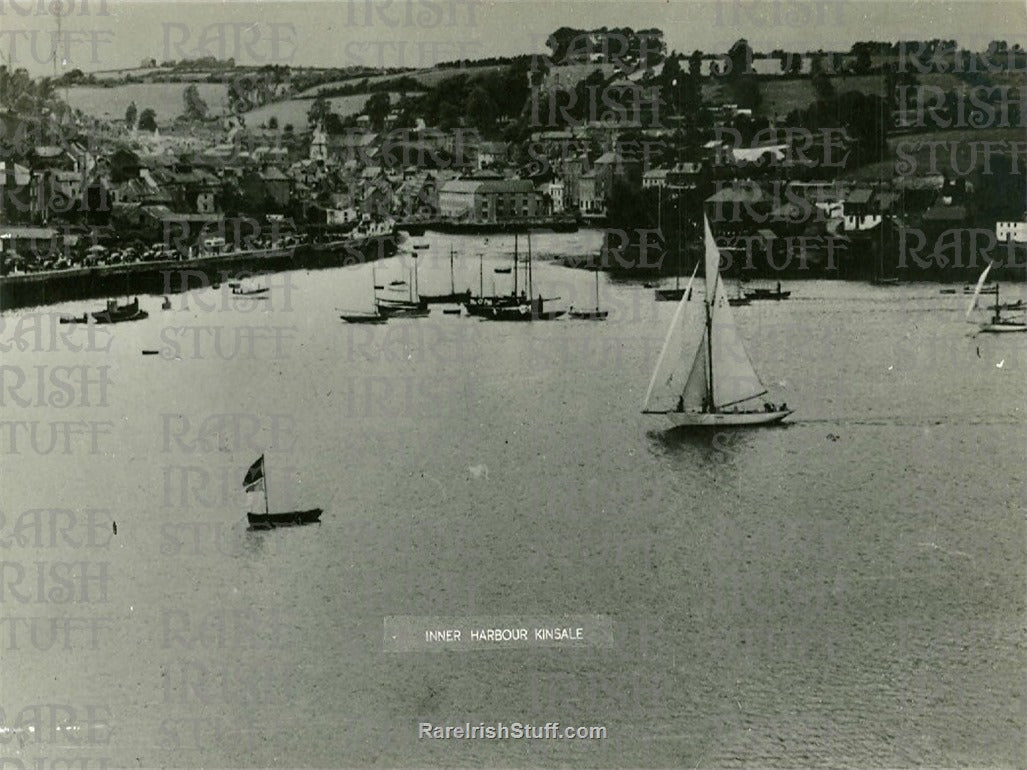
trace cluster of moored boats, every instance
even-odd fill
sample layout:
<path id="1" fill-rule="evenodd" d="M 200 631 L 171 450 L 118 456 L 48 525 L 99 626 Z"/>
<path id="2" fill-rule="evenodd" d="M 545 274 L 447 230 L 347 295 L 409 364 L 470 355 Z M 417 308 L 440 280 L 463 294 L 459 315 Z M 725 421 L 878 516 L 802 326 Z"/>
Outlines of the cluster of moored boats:
<path id="1" fill-rule="evenodd" d="M 148 318 L 149 314 L 140 307 L 139 298 L 135 297 L 121 304 L 115 299 L 107 300 L 106 306 L 100 310 L 91 312 L 85 312 L 80 315 L 63 315 L 59 317 L 59 324 L 111 324 L 135 321 Z M 249 286 L 240 282 L 231 282 L 229 287 L 233 296 L 249 299 L 267 299 L 270 291 L 269 287 L 260 285 Z M 165 295 L 162 304 L 162 310 L 171 310 L 171 300 Z M 220 288 L 219 284 L 213 284 L 214 289 Z"/>
<path id="2" fill-rule="evenodd" d="M 450 292 L 430 295 L 419 293 L 416 258 L 408 280 L 394 280 L 387 286 L 379 284 L 372 270 L 373 287 L 371 308 L 364 310 L 341 310 L 340 318 L 349 323 L 380 324 L 393 317 L 421 317 L 429 315 L 431 304 L 446 304 L 455 306 L 442 311 L 446 314 L 465 314 L 469 317 L 495 321 L 537 321 L 554 320 L 565 317 L 582 320 L 605 320 L 610 313 L 599 307 L 599 270 L 595 271 L 595 307 L 586 309 L 571 307 L 567 310 L 553 309 L 551 304 L 561 297 L 544 297 L 541 293 L 535 294 L 533 280 L 530 235 L 528 241 L 527 259 L 523 264 L 525 275 L 524 288 L 518 286 L 522 267 L 518 247 L 518 236 L 515 234 L 513 266 L 509 268 L 496 268 L 495 272 L 501 274 L 513 274 L 513 289 L 511 293 L 486 295 L 484 291 L 484 256 L 479 254 L 479 294 L 473 297 L 469 289 L 462 291 L 456 291 L 453 262 L 454 252 L 450 250 Z M 407 287 L 407 297 L 379 293 L 402 288 Z M 419 251 L 428 248 L 428 244 L 415 244 L 413 257 Z"/>

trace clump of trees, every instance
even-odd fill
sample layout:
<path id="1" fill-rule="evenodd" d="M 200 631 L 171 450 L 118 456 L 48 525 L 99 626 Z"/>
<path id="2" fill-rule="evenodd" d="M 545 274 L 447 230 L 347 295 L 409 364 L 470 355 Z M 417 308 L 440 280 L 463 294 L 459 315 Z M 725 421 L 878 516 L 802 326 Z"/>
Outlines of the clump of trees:
<path id="1" fill-rule="evenodd" d="M 577 63 L 591 61 L 593 56 L 602 57 L 603 61 L 630 61 L 643 69 L 652 67 L 661 62 L 667 53 L 662 30 L 653 28 L 635 31 L 631 27 L 613 28 L 600 27 L 594 30 L 586 30 L 567 27 L 561 27 L 550 35 L 545 43 L 551 50 L 551 58 L 554 63 L 561 64 Z"/>
<path id="2" fill-rule="evenodd" d="M 762 101 L 758 78 L 752 66 L 753 52 L 746 39 L 742 38 L 735 42 L 729 50 L 727 54 L 726 70 L 723 74 L 724 79 L 730 88 L 740 107 L 754 110 L 758 108 Z"/>
<path id="3" fill-rule="evenodd" d="M 190 120 L 206 120 L 208 116 L 208 106 L 199 93 L 198 87 L 194 84 L 190 84 L 183 92 L 184 112 L 184 116 Z"/>
<path id="4" fill-rule="evenodd" d="M 138 123 L 139 130 L 154 132 L 157 130 L 156 114 L 152 108 L 146 108 L 139 114 Z"/>

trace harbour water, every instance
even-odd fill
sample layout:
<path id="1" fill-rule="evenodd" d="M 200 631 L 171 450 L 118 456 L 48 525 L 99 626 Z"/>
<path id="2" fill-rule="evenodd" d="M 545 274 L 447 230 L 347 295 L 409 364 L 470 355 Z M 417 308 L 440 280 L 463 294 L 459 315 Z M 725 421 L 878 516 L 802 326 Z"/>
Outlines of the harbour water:
<path id="1" fill-rule="evenodd" d="M 639 409 L 675 303 L 653 303 L 651 288 L 600 281 L 607 322 L 493 323 L 441 314 L 371 326 L 346 325 L 336 310 L 370 307 L 371 285 L 407 279 L 408 257 L 366 266 L 272 276 L 270 301 L 230 299 L 227 286 L 174 296 L 171 311 L 144 297 L 148 320 L 106 328 L 95 352 L 43 337 L 19 350 L 15 328 L 36 313 L 82 312 L 94 302 L 4 313 L 3 491 L 2 755 L 25 763 L 82 757 L 114 767 L 561 766 L 642 767 L 1023 767 L 1025 699 L 1025 379 L 1027 349 L 1019 335 L 972 336 L 962 296 L 940 295 L 935 284 L 877 287 L 851 283 L 789 281 L 792 299 L 734 309 L 742 337 L 772 396 L 797 411 L 782 428 L 677 435 Z M 608 616 L 614 642 L 601 647 L 386 651 L 382 628 L 390 616 Z M 422 293 L 449 291 L 449 245 L 458 251 L 456 288 L 478 291 L 480 250 L 486 291 L 509 289 L 512 237 L 430 236 L 417 275 Z M 594 305 L 594 276 L 554 265 L 550 257 L 598 250 L 596 233 L 534 237 L 534 285 L 558 307 Z M 419 740 L 418 725 L 495 721 L 606 726 L 605 740 Z M 246 531 L 242 473 L 264 452 L 271 509 L 324 507 L 321 525 L 263 533 Z M 10 443 L 10 420 L 43 426 L 58 419 L 104 423 L 94 448 L 79 434 L 65 447 Z M 15 717 L 34 704 L 63 704 L 75 709 L 74 730 L 24 727 Z M 195 442 L 206 417 L 241 415 L 205 441 Z M 71 619 L 70 633 L 56 636 L 52 619 Z M 53 518 L 73 528 L 50 538 Z M 61 330 L 85 344 L 87 329 Z"/>

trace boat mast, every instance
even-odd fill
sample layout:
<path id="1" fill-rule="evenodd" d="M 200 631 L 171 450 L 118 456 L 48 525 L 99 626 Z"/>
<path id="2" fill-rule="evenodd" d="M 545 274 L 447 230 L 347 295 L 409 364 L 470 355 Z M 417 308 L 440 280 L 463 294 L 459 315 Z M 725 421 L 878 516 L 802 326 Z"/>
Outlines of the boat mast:
<path id="1" fill-rule="evenodd" d="M 532 272 L 531 250 L 530 231 L 529 231 L 527 239 L 528 247 L 527 279 L 528 285 L 528 298 L 531 299 L 533 295 Z"/>
<path id="2" fill-rule="evenodd" d="M 269 517 L 268 487 L 267 482 L 266 462 L 263 454 L 261 457 L 261 466 L 263 474 L 263 482 L 265 501 L 265 512 Z"/>
<path id="3" fill-rule="evenodd" d="M 517 296 L 518 282 L 518 273 L 519 269 L 518 260 L 518 236 L 515 232 L 514 266 L 514 287 L 513 294 L 515 298 Z"/>
<path id="4" fill-rule="evenodd" d="M 451 245 L 450 254 L 451 282 L 451 294 L 455 295 L 455 288 L 454 265 L 454 251 Z"/>
<path id="5" fill-rule="evenodd" d="M 719 281 L 719 270 L 714 282 L 713 297 L 707 297 L 704 302 L 706 310 L 706 325 L 708 381 L 708 406 L 710 414 L 715 411 L 714 398 L 714 378 L 712 348 L 712 303 L 716 295 L 717 282 Z"/>

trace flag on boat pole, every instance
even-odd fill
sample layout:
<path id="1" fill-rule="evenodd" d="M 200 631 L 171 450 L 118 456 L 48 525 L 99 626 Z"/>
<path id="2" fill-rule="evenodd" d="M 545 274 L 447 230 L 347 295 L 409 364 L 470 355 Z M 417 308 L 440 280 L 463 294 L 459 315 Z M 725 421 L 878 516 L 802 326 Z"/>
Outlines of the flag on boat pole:
<path id="1" fill-rule="evenodd" d="M 262 454 L 259 459 L 250 466 L 244 478 L 243 487 L 247 493 L 257 491 L 264 491 L 264 479 L 265 475 L 264 470 L 264 455 Z"/>

